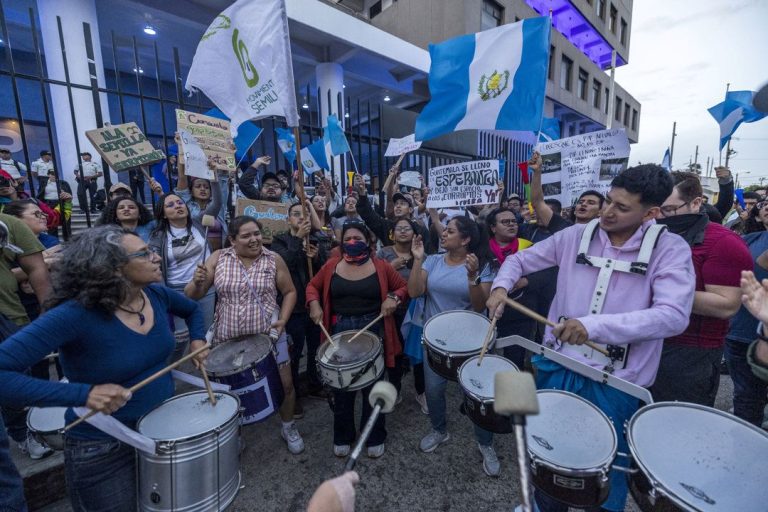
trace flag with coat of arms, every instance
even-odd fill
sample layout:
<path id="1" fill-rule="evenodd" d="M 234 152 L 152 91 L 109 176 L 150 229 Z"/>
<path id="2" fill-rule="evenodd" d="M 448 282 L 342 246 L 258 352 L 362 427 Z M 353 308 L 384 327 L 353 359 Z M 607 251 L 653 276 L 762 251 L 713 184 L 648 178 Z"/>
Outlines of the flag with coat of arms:
<path id="1" fill-rule="evenodd" d="M 198 46 L 184 87 L 191 92 L 202 91 L 231 121 L 231 130 L 234 138 L 239 125 L 248 120 L 276 116 L 284 117 L 289 126 L 298 126 L 299 119 L 295 94 L 288 26 L 284 0 L 239 0 L 216 17 L 203 36 Z"/>
<path id="2" fill-rule="evenodd" d="M 450 132 L 466 129 L 516 130 L 538 132 L 542 120 L 546 86 L 551 25 L 549 17 L 536 17 L 472 34 L 457 37 L 429 47 L 431 62 L 428 81 L 431 99 L 416 120 L 415 139 L 421 141 L 431 139 Z"/>

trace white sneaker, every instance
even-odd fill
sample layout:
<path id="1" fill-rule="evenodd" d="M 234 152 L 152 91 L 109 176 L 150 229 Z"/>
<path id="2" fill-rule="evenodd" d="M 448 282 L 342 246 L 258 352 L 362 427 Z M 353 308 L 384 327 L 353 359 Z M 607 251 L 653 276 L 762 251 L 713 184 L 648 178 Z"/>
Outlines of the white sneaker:
<path id="1" fill-rule="evenodd" d="M 44 458 L 52 454 L 53 450 L 49 447 L 38 442 L 30 435 L 28 435 L 25 441 L 18 444 L 19 449 L 26 454 L 32 459 L 37 460 Z"/>
<path id="2" fill-rule="evenodd" d="M 428 415 L 429 413 L 426 397 L 427 396 L 423 393 L 421 394 L 417 394 L 415 398 L 415 399 L 419 405 L 423 414 Z"/>
<path id="3" fill-rule="evenodd" d="M 281 435 L 287 444 L 289 452 L 295 455 L 304 451 L 305 447 L 303 440 L 294 423 L 289 426 L 281 428 Z"/>
<path id="4" fill-rule="evenodd" d="M 500 463 L 492 445 L 485 446 L 485 445 L 478 444 L 479 450 L 483 458 L 483 469 L 488 476 L 494 477 L 498 477 L 500 472 Z"/>
<path id="5" fill-rule="evenodd" d="M 349 455 L 351 449 L 350 445 L 338 445 L 334 444 L 333 449 L 334 455 L 337 457 L 345 457 Z"/>
<path id="6" fill-rule="evenodd" d="M 385 450 L 385 444 L 381 442 L 381 444 L 373 446 L 369 446 L 367 449 L 367 456 L 370 458 L 380 458 L 384 454 Z"/>
<path id="7" fill-rule="evenodd" d="M 450 440 L 450 433 L 442 433 L 434 430 L 424 437 L 421 441 L 419 447 L 422 452 L 429 453 L 434 451 L 440 445 L 445 443 Z"/>

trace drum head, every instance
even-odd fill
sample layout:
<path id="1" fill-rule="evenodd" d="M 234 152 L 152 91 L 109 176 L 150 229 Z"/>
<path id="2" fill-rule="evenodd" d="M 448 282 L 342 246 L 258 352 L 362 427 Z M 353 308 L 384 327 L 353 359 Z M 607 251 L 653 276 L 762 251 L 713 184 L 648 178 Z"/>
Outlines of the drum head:
<path id="1" fill-rule="evenodd" d="M 259 334 L 246 337 L 236 340 L 224 342 L 212 349 L 205 363 L 206 370 L 210 373 L 224 375 L 238 372 L 248 367 L 253 363 L 261 360 L 268 354 L 271 349 L 271 342 L 268 336 Z"/>
<path id="2" fill-rule="evenodd" d="M 444 312 L 434 316 L 427 321 L 424 326 L 424 339 L 431 346 L 441 351 L 455 353 L 469 353 L 481 350 L 483 342 L 490 326 L 490 320 L 484 316 L 470 311 L 458 310 Z"/>
<path id="3" fill-rule="evenodd" d="M 65 419 L 66 407 L 48 407 L 42 408 L 34 407 L 29 410 L 27 420 L 27 424 L 30 429 L 37 432 L 54 432 L 64 428 L 66 423 Z"/>
<path id="4" fill-rule="evenodd" d="M 156 440 L 178 440 L 204 434 L 223 425 L 239 413 L 240 403 L 236 397 L 228 393 L 215 392 L 217 402 L 215 406 L 211 404 L 206 391 L 195 391 L 170 398 L 140 419 L 136 429 L 142 434 Z"/>
<path id="5" fill-rule="evenodd" d="M 538 415 L 528 416 L 527 439 L 528 449 L 540 459 L 553 464 L 575 470 L 597 469 L 611 462 L 615 455 L 617 447 L 617 437 L 614 427 L 605 414 L 590 402 L 572 393 L 555 390 L 541 390 L 537 392 L 540 411 Z"/>
<path id="6" fill-rule="evenodd" d="M 378 336 L 367 331 L 362 333 L 350 342 L 346 342 L 359 332 L 351 330 L 332 335 L 333 340 L 336 344 L 336 349 L 327 341 L 318 349 L 318 357 L 323 363 L 340 366 L 344 365 L 372 359 L 381 349 L 381 342 Z"/>
<path id="7" fill-rule="evenodd" d="M 493 399 L 495 390 L 494 385 L 495 375 L 497 372 L 514 371 L 519 371 L 515 364 L 500 356 L 487 354 L 483 358 L 481 365 L 477 364 L 479 356 L 473 357 L 464 362 L 459 370 L 459 381 L 464 389 L 473 394 L 479 397 Z"/>
<path id="8" fill-rule="evenodd" d="M 627 439 L 635 461 L 649 478 L 673 500 L 701 511 L 738 511 L 757 510 L 768 503 L 768 487 L 756 473 L 758 468 L 765 467 L 768 460 L 768 433 L 738 418 L 718 410 L 698 405 L 678 402 L 661 402 L 641 408 L 631 419 L 627 428 Z"/>

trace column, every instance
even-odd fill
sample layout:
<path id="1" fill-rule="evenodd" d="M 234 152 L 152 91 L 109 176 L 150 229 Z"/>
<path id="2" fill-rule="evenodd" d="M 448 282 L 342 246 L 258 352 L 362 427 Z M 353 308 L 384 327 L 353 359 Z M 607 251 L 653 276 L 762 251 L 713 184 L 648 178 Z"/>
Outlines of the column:
<path id="1" fill-rule="evenodd" d="M 344 116 L 345 108 L 343 86 L 343 82 L 344 72 L 341 64 L 330 62 L 328 63 L 321 63 L 316 65 L 316 80 L 320 93 L 320 113 L 321 123 L 324 128 L 327 126 L 327 116 L 335 113 L 343 128 L 345 125 L 345 120 Z M 342 197 L 344 196 L 344 191 L 341 183 L 346 181 L 346 177 L 342 178 L 343 173 L 346 169 L 342 167 L 341 163 L 344 159 L 340 156 L 332 156 L 335 176 L 337 183 L 337 188 L 336 192 Z M 341 94 L 341 109 L 339 109 L 338 98 L 340 92 Z M 330 90 L 331 101 L 329 105 L 328 94 Z"/>

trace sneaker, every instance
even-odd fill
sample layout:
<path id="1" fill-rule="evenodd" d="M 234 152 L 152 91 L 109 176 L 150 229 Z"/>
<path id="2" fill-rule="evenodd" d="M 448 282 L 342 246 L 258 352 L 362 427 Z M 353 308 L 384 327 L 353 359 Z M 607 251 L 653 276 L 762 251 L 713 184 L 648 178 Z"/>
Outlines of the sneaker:
<path id="1" fill-rule="evenodd" d="M 450 433 L 442 433 L 434 430 L 422 439 L 420 443 L 419 447 L 422 452 L 429 453 L 434 451 L 440 445 L 445 443 L 450 440 Z"/>
<path id="2" fill-rule="evenodd" d="M 304 410 L 302 405 L 300 401 L 296 400 L 294 407 L 293 418 L 294 420 L 301 419 L 304 417 Z"/>
<path id="3" fill-rule="evenodd" d="M 20 450 L 34 460 L 38 460 L 46 457 L 52 454 L 53 450 L 47 446 L 42 444 L 37 441 L 29 434 L 25 441 L 17 444 Z"/>
<path id="4" fill-rule="evenodd" d="M 494 477 L 498 477 L 500 472 L 500 463 L 492 445 L 487 446 L 478 444 L 479 450 L 483 458 L 483 469 L 488 476 Z"/>
<path id="5" fill-rule="evenodd" d="M 305 448 L 303 440 L 295 425 L 292 424 L 288 427 L 283 427 L 281 430 L 281 435 L 287 444 L 289 452 L 295 455 L 303 452 Z"/>
<path id="6" fill-rule="evenodd" d="M 367 456 L 370 458 L 379 458 L 384 454 L 385 450 L 385 445 L 386 444 L 382 443 L 374 446 L 369 446 L 367 449 Z"/>
<path id="7" fill-rule="evenodd" d="M 334 455 L 337 457 L 345 457 L 349 455 L 351 449 L 350 445 L 338 445 L 334 444 L 333 449 Z"/>
<path id="8" fill-rule="evenodd" d="M 429 413 L 426 397 L 424 393 L 420 394 L 417 394 L 415 398 L 415 399 L 419 405 L 423 414 L 428 415 Z"/>

